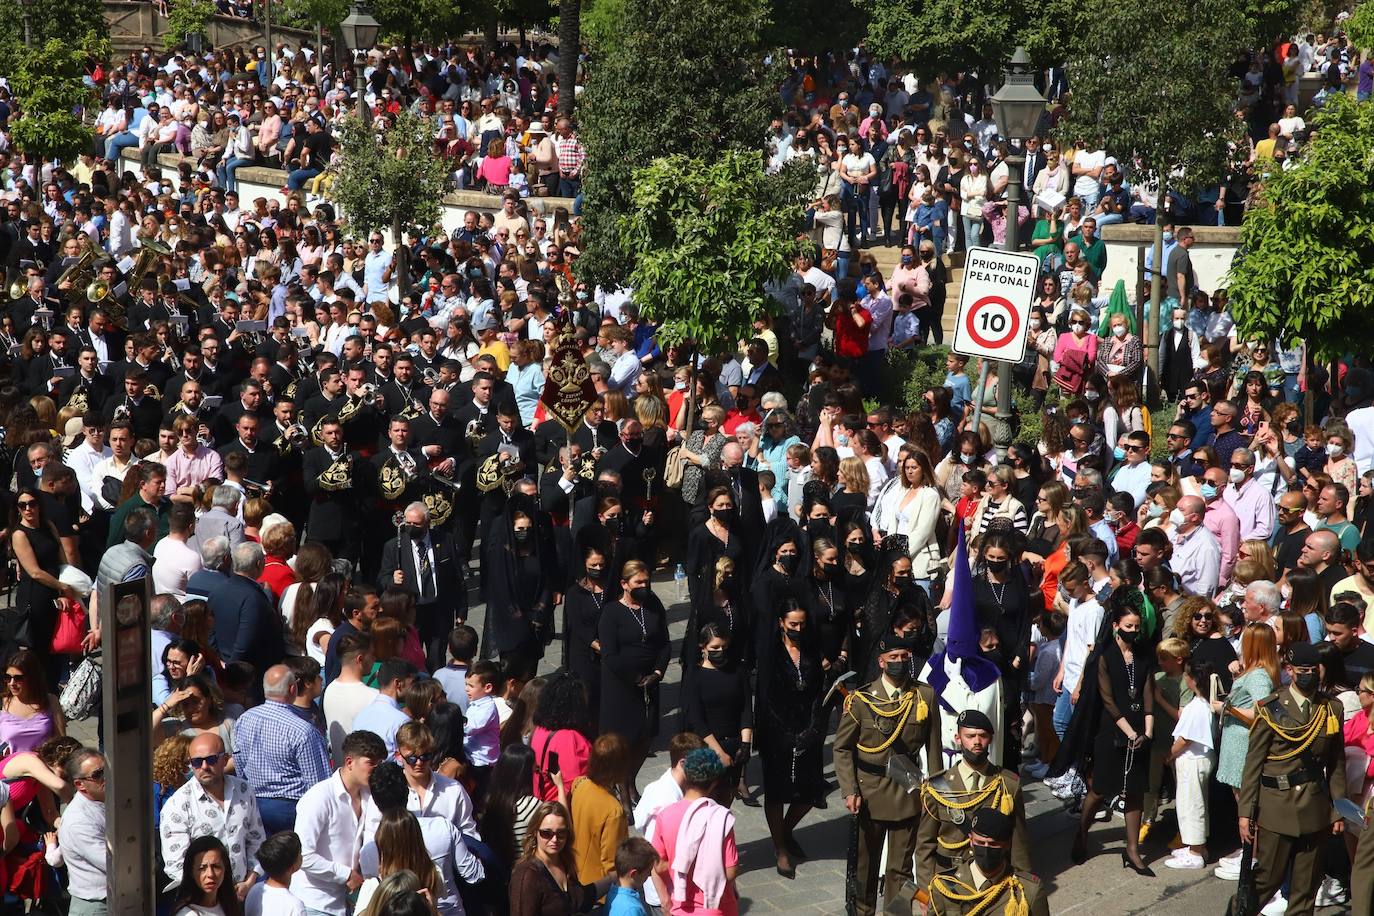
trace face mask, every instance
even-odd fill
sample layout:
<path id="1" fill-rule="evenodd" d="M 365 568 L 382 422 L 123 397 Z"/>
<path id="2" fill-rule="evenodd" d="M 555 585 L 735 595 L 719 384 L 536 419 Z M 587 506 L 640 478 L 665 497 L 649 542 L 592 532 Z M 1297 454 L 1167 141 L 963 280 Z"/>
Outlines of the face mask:
<path id="1" fill-rule="evenodd" d="M 846 154 L 848 149 L 846 146 L 838 146 L 837 149 L 837 153 L 842 156 Z"/>
<path id="2" fill-rule="evenodd" d="M 627 448 L 631 451 L 637 453 L 643 445 L 643 437 L 634 437 L 624 440 Z"/>
<path id="3" fill-rule="evenodd" d="M 1209 483 L 1205 483 L 1200 486 L 1201 495 L 1204 499 L 1209 501 L 1215 498 L 1217 494 L 1217 490 L 1215 486 Z"/>
<path id="4" fill-rule="evenodd" d="M 617 516 L 607 517 L 603 519 L 603 525 L 608 529 L 614 531 L 620 530 L 621 524 L 621 518 L 618 514 Z"/>
<path id="5" fill-rule="evenodd" d="M 1007 856 L 1007 850 L 999 847 L 979 846 L 972 846 L 973 856 L 976 866 L 986 875 L 999 873 L 1004 868 Z"/>
<path id="6" fill-rule="evenodd" d="M 988 560 L 984 563 L 988 571 L 998 574 L 1006 572 L 1010 565 L 1009 560 L 1005 559 L 999 560 Z"/>
<path id="7" fill-rule="evenodd" d="M 787 639 L 794 644 L 798 644 L 802 639 L 803 631 L 800 629 L 796 629 L 784 628 L 784 634 Z"/>
<path id="8" fill-rule="evenodd" d="M 786 553 L 778 556 L 777 563 L 786 573 L 790 574 L 794 572 L 798 561 L 798 554 L 792 553 Z"/>
<path id="9" fill-rule="evenodd" d="M 1343 453 L 1343 447 L 1338 444 L 1328 444 L 1325 448 L 1326 453 L 1328 456 L 1335 457 Z"/>
<path id="10" fill-rule="evenodd" d="M 1148 505 L 1147 512 L 1148 517 L 1152 519 L 1160 517 L 1163 513 L 1163 507 L 1158 504 L 1152 503 Z"/>
<path id="11" fill-rule="evenodd" d="M 520 544 L 524 544 L 530 541 L 532 534 L 532 528 L 525 528 L 523 529 L 514 529 L 513 534 L 516 543 Z"/>
<path id="12" fill-rule="evenodd" d="M 961 453 L 960 458 L 963 464 L 967 465 L 971 465 L 975 460 L 976 456 Z"/>
<path id="13" fill-rule="evenodd" d="M 412 539 L 417 540 L 423 540 L 427 533 L 427 528 L 422 526 L 412 525 L 409 528 L 409 534 Z"/>
<path id="14" fill-rule="evenodd" d="M 1137 630 L 1133 631 L 1117 630 L 1116 635 L 1124 642 L 1128 645 L 1134 644 L 1140 636 L 1140 631 Z"/>
<path id="15" fill-rule="evenodd" d="M 1071 330 L 1076 333 L 1082 333 L 1086 330 L 1086 326 L 1084 324 L 1076 322 L 1071 324 Z"/>
<path id="16" fill-rule="evenodd" d="M 679 380 L 674 383 L 674 389 L 680 391 L 686 390 L 687 386 L 687 382 Z"/>
<path id="17" fill-rule="evenodd" d="M 585 290 L 578 290 L 575 295 L 579 301 L 587 301 L 590 297 L 589 293 Z"/>
<path id="18" fill-rule="evenodd" d="M 1084 393 L 1084 398 L 1090 402 L 1093 402 L 1100 399 L 1101 395 L 1098 391 L 1091 389 L 1086 389 Z"/>
<path id="19" fill-rule="evenodd" d="M 1042 324 L 1041 320 L 1037 318 L 1030 319 L 1029 325 L 1032 330 L 1038 330 L 1041 328 Z"/>
<path id="20" fill-rule="evenodd" d="M 727 653 L 723 650 L 708 650 L 705 654 L 708 661 L 715 666 L 720 666 L 726 661 Z"/>
<path id="21" fill-rule="evenodd" d="M 849 442 L 849 437 L 845 434 L 839 434 L 836 438 L 837 444 L 840 446 L 848 446 Z"/>
<path id="22" fill-rule="evenodd" d="M 712 517 L 719 523 L 728 527 L 733 521 L 734 515 L 734 511 L 729 508 L 724 510 L 712 510 Z"/>
<path id="23" fill-rule="evenodd" d="M 905 661 L 896 662 L 890 661 L 884 663 L 883 667 L 884 675 L 895 684 L 900 685 L 905 684 L 909 676 L 909 663 Z"/>
<path id="24" fill-rule="evenodd" d="M 1185 319 L 1173 319 L 1173 326 L 1175 330 L 1180 331 L 1184 330 L 1185 326 Z"/>
<path id="25" fill-rule="evenodd" d="M 605 568 L 586 568 L 586 577 L 589 581 L 598 582 L 604 578 L 605 572 Z"/>
<path id="26" fill-rule="evenodd" d="M 908 265 L 912 263 L 914 259 L 911 255 L 903 254 L 901 257 L 901 264 Z"/>
<path id="27" fill-rule="evenodd" d="M 651 595 L 651 591 L 649 587 L 645 586 L 640 586 L 630 590 L 630 596 L 633 601 L 640 605 L 646 605 Z"/>
<path id="28" fill-rule="evenodd" d="M 964 761 L 970 765 L 975 767 L 983 765 L 988 759 L 989 753 L 987 749 L 977 752 L 965 748 L 961 748 L 961 753 Z"/>
<path id="29" fill-rule="evenodd" d="M 832 578 L 837 574 L 839 567 L 839 563 L 824 563 L 820 565 L 820 570 L 826 578 Z"/>
<path id="30" fill-rule="evenodd" d="M 869 112 L 870 117 L 877 117 L 881 114 L 881 109 L 877 108 L 871 108 Z"/>
<path id="31" fill-rule="evenodd" d="M 1229 473 L 1229 480 L 1234 484 L 1239 485 L 1245 480 L 1245 472 L 1239 469 L 1232 468 Z"/>
<path id="32" fill-rule="evenodd" d="M 1310 696 L 1316 692 L 1319 686 L 1319 675 L 1316 671 L 1310 673 L 1296 674 L 1293 679 L 1293 685 L 1298 691 L 1307 696 Z"/>
<path id="33" fill-rule="evenodd" d="M 850 105 L 850 100 L 846 99 L 841 99 L 838 104 L 843 108 L 848 108 Z"/>
<path id="34" fill-rule="evenodd" d="M 1123 461 L 1126 456 L 1125 449 L 1119 446 L 1113 449 L 1113 457 L 1118 461 Z"/>
<path id="35" fill-rule="evenodd" d="M 899 575 L 893 577 L 893 582 L 899 591 L 910 586 L 912 583 L 912 577 L 909 575 Z"/>
<path id="36" fill-rule="evenodd" d="M 1185 524 L 1185 518 L 1183 512 L 1176 508 L 1170 512 L 1169 519 L 1170 523 L 1176 526 L 1181 526 Z"/>
<path id="37" fill-rule="evenodd" d="M 1173 239 L 1173 231 L 1164 231 L 1162 234 L 1162 238 L 1165 243 L 1171 242 Z"/>
<path id="38" fill-rule="evenodd" d="M 1300 436 L 1302 429 L 1302 424 L 1296 420 L 1293 420 L 1286 424 L 1286 429 L 1289 434 L 1295 436 Z"/>

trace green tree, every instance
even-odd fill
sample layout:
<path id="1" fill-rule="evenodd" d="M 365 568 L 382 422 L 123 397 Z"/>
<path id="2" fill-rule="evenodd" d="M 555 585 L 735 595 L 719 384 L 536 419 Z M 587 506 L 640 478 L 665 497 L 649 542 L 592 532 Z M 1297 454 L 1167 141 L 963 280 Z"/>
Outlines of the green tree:
<path id="1" fill-rule="evenodd" d="M 762 36 L 769 25 L 767 0 L 733 0 L 720 4 L 705 4 L 689 0 L 645 0 L 627 5 L 618 35 L 599 54 L 581 101 L 578 134 L 588 153 L 583 185 L 586 246 L 578 263 L 579 273 L 596 283 L 620 283 L 636 266 L 622 246 L 616 228 L 619 217 L 630 210 L 634 170 L 664 155 L 678 154 L 707 161 L 729 149 L 761 149 L 770 118 L 780 107 L 777 70 L 765 66 Z M 571 85 L 560 84 L 560 93 L 571 93 Z"/>
<path id="2" fill-rule="evenodd" d="M 1360 50 L 1374 47 L 1374 2 L 1361 2 L 1355 9 L 1352 15 L 1346 22 L 1344 28 L 1351 43 L 1355 49 Z"/>
<path id="3" fill-rule="evenodd" d="M 82 121 L 81 111 L 95 100 L 95 94 L 83 81 L 87 59 L 86 47 L 98 48 L 101 43 L 88 35 L 77 41 L 49 38 L 43 44 L 28 48 L 22 46 L 12 49 L 5 70 L 19 109 L 17 116 L 11 118 L 12 141 L 17 148 L 45 160 L 58 159 L 69 160 L 91 148 L 92 132 Z"/>
<path id="4" fill-rule="evenodd" d="M 8 65 L 5 61 L 11 53 L 10 48 L 24 43 L 26 20 L 32 46 L 37 47 L 52 39 L 58 39 L 69 45 L 79 42 L 81 47 L 88 51 L 100 50 L 100 43 L 109 39 L 109 30 L 101 0 L 0 0 L 0 71 L 8 72 Z"/>
<path id="5" fill-rule="evenodd" d="M 439 39 L 449 35 L 462 33 L 463 11 L 458 4 L 439 0 L 374 0 L 371 12 L 386 32 L 402 36 L 406 45 L 418 37 Z"/>
<path id="6" fill-rule="evenodd" d="M 1234 115 L 1235 81 L 1227 72 L 1235 47 L 1242 47 L 1249 29 L 1242 0 L 1201 0 L 1183 5 L 1170 0 L 1138 0 L 1124 4 L 1095 0 L 1084 22 L 1081 44 L 1095 52 L 1072 57 L 1067 71 L 1073 91 L 1068 117 L 1059 131 L 1067 144 L 1081 138 L 1108 150 L 1131 170 L 1132 180 L 1159 187 L 1161 198 L 1169 187 L 1187 190 L 1221 180 L 1242 127 Z M 1159 281 L 1157 272 L 1146 335 L 1147 360 L 1153 366 L 1158 344 Z M 1162 263 L 1162 223 L 1156 222 L 1155 264 Z M 1159 39 L 1146 43 L 1139 40 L 1146 33 Z"/>
<path id="7" fill-rule="evenodd" d="M 1271 169 L 1264 177 L 1260 203 L 1247 211 L 1242 226 L 1242 249 L 1230 271 L 1228 295 L 1240 339 L 1304 339 L 1310 357 L 1321 363 L 1368 346 L 1369 303 L 1374 300 L 1374 106 L 1355 102 L 1348 94 L 1334 94 L 1312 120 L 1312 139 L 1290 170 Z"/>
<path id="8" fill-rule="evenodd" d="M 1009 57 L 1022 23 L 1020 3 L 1003 0 L 922 0 L 914 5 L 908 0 L 861 0 L 869 15 L 867 45 L 875 55 L 882 57 L 894 54 L 905 60 L 913 61 L 929 75 L 975 68 L 981 71 L 996 62 Z"/>
<path id="9" fill-rule="evenodd" d="M 409 112 L 403 112 L 390 129 L 381 135 L 355 117 L 346 118 L 340 130 L 341 163 L 331 193 L 352 233 L 359 235 L 374 231 L 390 231 L 398 246 L 397 276 L 408 279 L 403 246 L 398 245 L 404 231 L 415 230 L 428 234 L 440 225 L 442 199 L 447 189 L 449 166 L 433 149 L 434 126 L 429 121 Z"/>
<path id="10" fill-rule="evenodd" d="M 800 247 L 798 239 L 807 187 L 802 183 L 764 174 L 762 152 L 747 150 L 728 150 L 706 159 L 675 155 L 659 158 L 634 173 L 631 209 L 619 219 L 620 243 L 635 265 L 628 278 L 645 317 L 663 323 L 658 336 L 669 344 L 691 339 L 703 352 L 714 352 L 752 334 L 752 321 L 765 307 L 764 283 L 783 278 Z"/>
<path id="11" fill-rule="evenodd" d="M 212 0 L 171 0 L 166 32 L 163 37 L 164 48 L 169 51 L 182 47 L 189 35 L 204 35 L 208 24 L 217 11 Z"/>
<path id="12" fill-rule="evenodd" d="M 581 16 L 580 35 L 585 44 L 594 52 L 610 43 L 616 36 L 625 15 L 625 0 L 583 0 L 580 4 Z M 561 27 L 561 16 L 559 22 Z"/>

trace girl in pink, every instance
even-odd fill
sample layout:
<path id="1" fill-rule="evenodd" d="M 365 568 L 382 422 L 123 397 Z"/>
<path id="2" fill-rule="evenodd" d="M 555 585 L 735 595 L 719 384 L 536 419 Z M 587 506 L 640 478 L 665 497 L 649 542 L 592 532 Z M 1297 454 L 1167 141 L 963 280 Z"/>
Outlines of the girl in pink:
<path id="1" fill-rule="evenodd" d="M 688 753 L 683 760 L 684 798 L 662 809 L 657 816 L 653 844 L 660 857 L 657 879 L 661 880 L 660 899 L 671 903 L 670 916 L 738 916 L 738 898 L 734 883 L 738 870 L 738 852 L 734 830 L 734 815 L 709 797 L 724 773 L 724 767 L 716 752 L 708 748 L 699 748 Z"/>
<path id="2" fill-rule="evenodd" d="M 561 774 L 563 785 L 571 786 L 578 777 L 586 775 L 591 754 L 591 744 L 586 736 L 590 729 L 590 718 L 585 689 L 576 677 L 566 673 L 551 676 L 537 697 L 533 719 L 535 727 L 530 737 L 530 746 L 535 755 L 533 794 L 542 801 L 558 800 L 558 788 L 552 776 L 555 770 Z"/>
<path id="3" fill-rule="evenodd" d="M 1059 334 L 1051 364 L 1053 378 L 1065 393 L 1074 396 L 1082 394 L 1087 377 L 1093 371 L 1096 361 L 1099 338 L 1090 331 L 1088 311 L 1074 306 L 1070 313 L 1069 319 L 1070 334 Z"/>

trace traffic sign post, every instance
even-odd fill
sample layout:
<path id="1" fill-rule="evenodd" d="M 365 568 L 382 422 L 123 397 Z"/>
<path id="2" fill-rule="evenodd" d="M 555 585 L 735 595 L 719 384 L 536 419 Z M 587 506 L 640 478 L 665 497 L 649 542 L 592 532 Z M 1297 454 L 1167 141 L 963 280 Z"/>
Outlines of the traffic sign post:
<path id="1" fill-rule="evenodd" d="M 964 356 L 982 358 L 972 429 L 979 432 L 988 370 L 991 361 L 1004 361 L 1010 364 L 1019 363 L 1025 356 L 1027 327 L 1040 265 L 1035 255 L 984 248 L 974 248 L 967 251 L 952 350 Z M 999 380 L 999 386 L 1011 383 L 1005 372 Z"/>

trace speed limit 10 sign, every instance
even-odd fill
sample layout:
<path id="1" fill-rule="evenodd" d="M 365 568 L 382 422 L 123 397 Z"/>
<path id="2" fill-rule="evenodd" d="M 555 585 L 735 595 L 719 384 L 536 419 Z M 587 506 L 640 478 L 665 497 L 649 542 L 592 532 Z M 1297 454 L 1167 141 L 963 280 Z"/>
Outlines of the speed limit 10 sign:
<path id="1" fill-rule="evenodd" d="M 1018 363 L 1024 356 L 1026 347 L 1026 330 L 1039 270 L 1039 259 L 1033 255 L 1007 252 L 988 248 L 975 248 L 967 251 L 953 345 L 954 351 L 972 357 L 982 357 Z"/>

